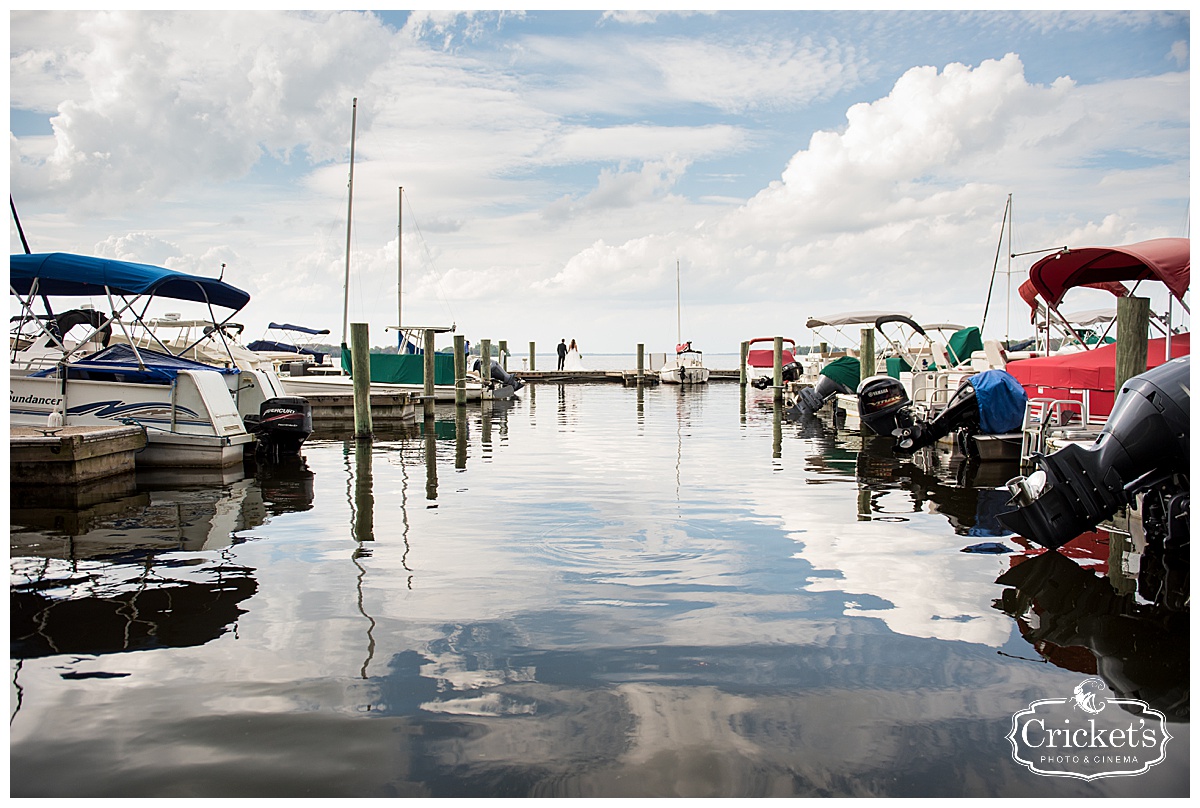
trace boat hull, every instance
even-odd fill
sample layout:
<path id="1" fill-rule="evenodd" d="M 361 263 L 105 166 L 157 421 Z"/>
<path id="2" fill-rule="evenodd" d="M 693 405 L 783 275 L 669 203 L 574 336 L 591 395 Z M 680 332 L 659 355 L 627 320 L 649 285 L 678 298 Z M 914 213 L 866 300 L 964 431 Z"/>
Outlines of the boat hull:
<path id="1" fill-rule="evenodd" d="M 167 385 L 70 379 L 64 385 L 61 379 L 50 377 L 10 376 L 10 422 L 14 425 L 46 428 L 52 413 L 63 413 L 63 424 L 70 426 L 103 426 L 132 423 L 142 427 L 147 437 L 147 445 L 135 458 L 137 466 L 224 468 L 241 462 L 245 448 L 253 442 L 253 436 L 248 433 L 220 374 L 213 372 L 179 372 L 175 385 Z"/>

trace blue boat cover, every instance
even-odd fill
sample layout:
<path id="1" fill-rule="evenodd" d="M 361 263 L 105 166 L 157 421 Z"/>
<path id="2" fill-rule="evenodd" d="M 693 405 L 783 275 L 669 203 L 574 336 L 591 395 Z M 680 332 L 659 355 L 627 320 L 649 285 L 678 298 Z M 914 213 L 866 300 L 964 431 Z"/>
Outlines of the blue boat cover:
<path id="1" fill-rule="evenodd" d="M 150 265 L 67 253 L 44 253 L 27 255 L 10 255 L 10 285 L 19 294 L 29 294 L 36 280 L 39 294 L 51 296 L 81 296 L 104 295 L 106 289 L 125 294 L 151 294 L 167 298 L 207 303 L 239 311 L 249 302 L 250 295 L 244 291 L 216 279 L 192 275 Z"/>
<path id="2" fill-rule="evenodd" d="M 257 340 L 245 346 L 251 351 L 268 352 L 297 353 L 314 357 L 318 364 L 323 363 L 326 353 L 281 342 L 265 340 Z"/>
<path id="3" fill-rule="evenodd" d="M 138 353 L 142 357 L 144 368 L 140 367 L 132 348 L 125 344 L 115 344 L 82 359 L 68 363 L 68 378 L 87 378 L 102 374 L 105 379 L 115 374 L 121 382 L 142 383 L 168 383 L 174 380 L 180 370 L 203 370 L 228 374 L 240 373 L 237 369 L 222 368 L 147 349 L 139 349 Z M 52 377 L 58 375 L 57 367 L 31 374 L 40 377 Z"/>
<path id="4" fill-rule="evenodd" d="M 330 333 L 329 329 L 324 329 L 318 330 L 296 325 L 285 323 L 279 323 L 271 322 L 268 326 L 269 329 L 275 329 L 288 330 L 313 335 L 326 335 Z"/>
<path id="5" fill-rule="evenodd" d="M 980 420 L 980 430 L 982 434 L 1004 434 L 1019 431 L 1023 420 L 1027 397 L 1024 388 L 1012 375 L 1002 370 L 988 370 L 967 378 L 975 391 Z"/>

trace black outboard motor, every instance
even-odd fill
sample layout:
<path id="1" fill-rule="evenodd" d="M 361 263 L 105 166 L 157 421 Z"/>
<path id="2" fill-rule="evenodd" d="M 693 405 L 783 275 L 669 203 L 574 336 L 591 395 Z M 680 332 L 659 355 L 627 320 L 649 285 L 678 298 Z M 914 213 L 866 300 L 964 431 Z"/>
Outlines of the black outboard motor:
<path id="1" fill-rule="evenodd" d="M 858 389 L 860 418 L 866 425 L 878 434 L 896 438 L 892 452 L 908 456 L 922 448 L 933 445 L 938 439 L 957 431 L 967 434 L 1003 434 L 1019 427 L 1026 400 L 1024 390 L 1016 380 L 1003 371 L 993 370 L 966 377 L 942 411 L 930 421 L 924 421 L 915 417 L 907 393 L 899 381 L 889 376 L 874 376 L 862 382 Z"/>
<path id="2" fill-rule="evenodd" d="M 802 371 L 800 363 L 793 361 L 782 366 L 781 370 L 782 374 L 782 381 L 785 383 L 799 379 Z M 773 377 L 768 377 L 764 376 L 753 379 L 750 385 L 757 389 L 765 389 L 773 384 Z"/>
<path id="3" fill-rule="evenodd" d="M 850 395 L 855 393 L 850 387 L 828 376 L 822 375 L 814 387 L 801 389 L 796 409 L 800 411 L 794 414 L 805 416 L 812 416 L 830 399 L 839 393 Z"/>
<path id="4" fill-rule="evenodd" d="M 525 384 L 520 378 L 505 371 L 499 363 L 493 360 L 490 366 L 490 377 L 504 385 L 512 386 L 514 392 L 522 388 Z M 482 360 L 476 359 L 472 368 L 474 372 L 480 373 L 481 369 Z"/>
<path id="5" fill-rule="evenodd" d="M 1189 543 L 1190 509 L 1189 467 L 1190 359 L 1185 355 L 1128 380 L 1121 389 L 1103 430 L 1091 446 L 1068 445 L 1048 456 L 1034 455 L 1039 469 L 1027 477 L 1017 477 L 1007 483 L 1017 509 L 1001 515 L 1000 520 L 1010 529 L 1048 549 L 1055 549 L 1090 530 L 1125 506 L 1143 498 L 1143 520 L 1148 540 L 1160 540 L 1170 547 Z"/>
<path id="6" fill-rule="evenodd" d="M 262 402 L 258 416 L 249 415 L 244 419 L 247 430 L 256 436 L 259 451 L 274 457 L 298 454 L 301 446 L 310 435 L 313 429 L 312 408 L 308 401 L 301 397 L 275 397 Z"/>

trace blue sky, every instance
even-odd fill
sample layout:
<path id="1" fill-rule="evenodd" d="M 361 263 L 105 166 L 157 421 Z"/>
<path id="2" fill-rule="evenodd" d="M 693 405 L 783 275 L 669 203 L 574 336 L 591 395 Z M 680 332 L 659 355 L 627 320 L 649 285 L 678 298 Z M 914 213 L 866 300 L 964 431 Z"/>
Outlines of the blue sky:
<path id="1" fill-rule="evenodd" d="M 10 14 L 10 188 L 32 249 L 73 251 L 154 263 L 225 278 L 254 296 L 239 318 L 256 337 L 273 318 L 341 331 L 351 99 L 358 97 L 350 320 L 368 322 L 377 345 L 396 316 L 398 187 L 404 186 L 404 320 L 416 325 L 454 322 L 473 341 L 483 337 L 549 346 L 566 336 L 592 352 L 665 351 L 676 340 L 675 269 L 683 273 L 684 335 L 708 352 L 733 352 L 742 339 L 779 334 L 806 342 L 808 316 L 863 309 L 906 309 L 919 319 L 979 324 L 1008 193 L 1015 199 L 1014 253 L 1057 245 L 1094 246 L 1189 234 L 1190 16 L 1186 11 L 1132 12 L 898 11 L 646 12 L 44 12 Z M 1028 331 L 1015 302 L 1012 316 L 988 318 L 989 336 Z M 1109 304 L 1085 295 L 1077 309 Z M 1013 262 L 1017 280 L 1032 258 Z M 22 249 L 10 223 L 10 251 Z"/>

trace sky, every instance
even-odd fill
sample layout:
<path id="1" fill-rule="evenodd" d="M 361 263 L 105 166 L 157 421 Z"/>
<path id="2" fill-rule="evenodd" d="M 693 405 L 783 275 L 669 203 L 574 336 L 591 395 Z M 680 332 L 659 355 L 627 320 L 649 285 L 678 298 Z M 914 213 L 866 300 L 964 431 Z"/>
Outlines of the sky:
<path id="1" fill-rule="evenodd" d="M 368 323 L 375 346 L 391 342 L 385 326 L 454 326 L 470 340 L 507 340 L 515 354 L 576 338 L 583 353 L 667 352 L 681 338 L 706 352 L 735 353 L 745 339 L 780 335 L 809 345 L 808 317 L 862 310 L 907 311 L 919 322 L 982 323 L 985 338 L 1032 334 L 1016 289 L 1033 261 L 1055 247 L 1115 246 L 1158 237 L 1190 237 L 1190 14 L 1186 11 L 438 11 L 329 10 L 300 12 L 10 11 L 10 193 L 31 251 L 94 254 L 222 278 L 253 296 L 236 318 L 257 339 L 272 320 L 328 329 L 338 342 L 345 320 Z M 1115 306 L 1105 294 L 1082 289 L 1065 300 L 1063 311 Z M 352 130 L 354 153 L 348 292 L 345 296 Z M 1166 295 L 1143 287 L 1156 311 L 1166 311 Z M 10 214 L 10 253 L 25 251 Z M 1002 224 L 1011 194 L 1011 240 Z"/>

